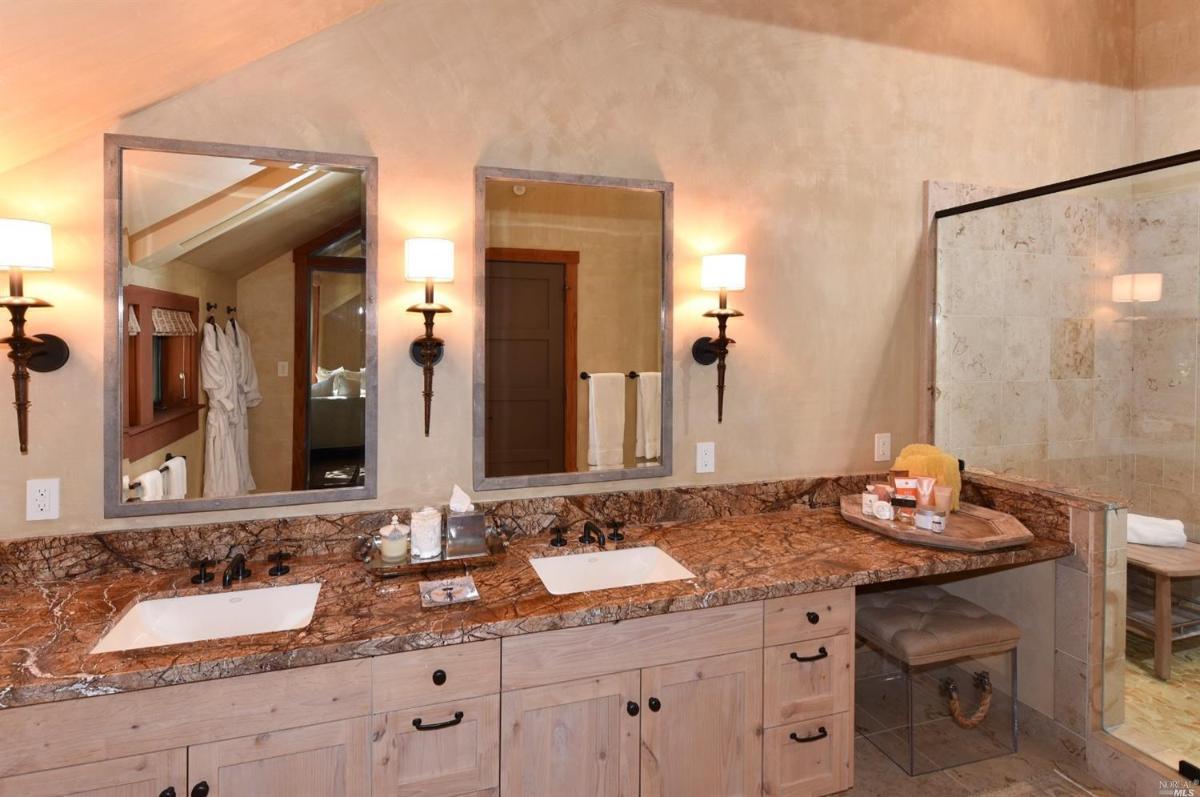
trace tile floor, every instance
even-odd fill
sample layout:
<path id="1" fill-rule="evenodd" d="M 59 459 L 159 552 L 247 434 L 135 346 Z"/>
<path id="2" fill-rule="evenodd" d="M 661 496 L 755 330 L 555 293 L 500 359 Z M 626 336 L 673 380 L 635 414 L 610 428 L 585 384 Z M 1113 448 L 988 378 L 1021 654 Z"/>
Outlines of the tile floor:
<path id="1" fill-rule="evenodd" d="M 1116 797 L 1087 772 L 1085 764 L 1070 752 L 1045 739 L 1021 734 L 1019 753 L 911 778 L 862 736 L 855 741 L 855 787 L 844 794 L 856 797 L 896 797 L 902 795 L 916 795 L 920 797 L 1081 797 Z"/>
<path id="2" fill-rule="evenodd" d="M 1109 729 L 1113 735 L 1175 769 L 1181 758 L 1200 763 L 1200 638 L 1175 644 L 1172 662 L 1172 672 L 1170 681 L 1159 680 L 1153 673 L 1153 645 L 1148 641 L 1130 633 L 1127 637 L 1127 648 L 1124 681 L 1125 689 L 1124 724 Z"/>

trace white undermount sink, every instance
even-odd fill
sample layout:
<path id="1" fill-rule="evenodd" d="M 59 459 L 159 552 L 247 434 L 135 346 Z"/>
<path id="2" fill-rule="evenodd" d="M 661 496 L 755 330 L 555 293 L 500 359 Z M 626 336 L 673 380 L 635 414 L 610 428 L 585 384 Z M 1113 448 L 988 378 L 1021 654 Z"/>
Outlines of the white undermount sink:
<path id="1" fill-rule="evenodd" d="M 529 560 L 550 594 L 559 595 L 693 578 L 694 574 L 656 545 L 607 551 L 598 551 L 554 557 L 536 558 Z"/>
<path id="2" fill-rule="evenodd" d="M 137 603 L 104 635 L 92 650 L 93 654 L 305 628 L 311 621 L 321 585 L 317 582 L 295 585 L 248 589 L 169 598 L 144 600 Z"/>

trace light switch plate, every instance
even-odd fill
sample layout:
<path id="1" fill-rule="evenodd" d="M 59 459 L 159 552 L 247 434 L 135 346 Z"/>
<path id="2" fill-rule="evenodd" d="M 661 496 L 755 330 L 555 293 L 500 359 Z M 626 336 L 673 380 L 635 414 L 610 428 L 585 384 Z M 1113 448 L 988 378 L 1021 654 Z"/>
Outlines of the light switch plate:
<path id="1" fill-rule="evenodd" d="M 874 462 L 881 462 L 888 461 L 892 459 L 891 447 L 891 437 L 890 433 L 877 433 L 874 438 Z"/>
<path id="2" fill-rule="evenodd" d="M 32 479 L 27 482 L 26 521 L 59 519 L 60 514 L 60 501 L 59 497 L 60 481 L 57 477 L 48 479 Z"/>
<path id="3" fill-rule="evenodd" d="M 715 472 L 715 442 L 704 442 L 697 443 L 696 454 L 696 473 L 711 473 Z"/>
<path id="4" fill-rule="evenodd" d="M 277 361 L 277 377 L 287 377 L 289 374 L 289 365 L 288 361 Z"/>

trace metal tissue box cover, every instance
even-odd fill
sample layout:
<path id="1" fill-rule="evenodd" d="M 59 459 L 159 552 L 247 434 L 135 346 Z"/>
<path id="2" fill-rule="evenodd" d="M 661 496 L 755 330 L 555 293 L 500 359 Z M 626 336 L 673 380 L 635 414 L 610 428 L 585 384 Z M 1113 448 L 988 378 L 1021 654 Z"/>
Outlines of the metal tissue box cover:
<path id="1" fill-rule="evenodd" d="M 449 511 L 447 521 L 446 558 L 451 558 L 486 555 L 487 551 L 485 536 L 486 532 L 485 515 L 481 512 L 459 512 Z"/>

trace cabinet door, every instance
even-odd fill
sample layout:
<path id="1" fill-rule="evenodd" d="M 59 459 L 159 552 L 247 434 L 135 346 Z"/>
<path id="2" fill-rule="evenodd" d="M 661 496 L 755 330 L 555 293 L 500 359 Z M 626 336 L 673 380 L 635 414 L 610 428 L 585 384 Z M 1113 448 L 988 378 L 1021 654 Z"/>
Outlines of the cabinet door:
<path id="1" fill-rule="evenodd" d="M 178 797 L 186 795 L 187 766 L 186 751 L 182 749 L 139 755 L 15 776 L 0 778 L 0 797 L 58 797 L 68 795 L 72 797 L 165 797 L 173 787 Z"/>
<path id="2" fill-rule="evenodd" d="M 332 797 L 362 797 L 369 793 L 368 770 L 367 718 L 363 717 L 233 739 L 188 748 L 189 790 L 202 781 L 209 786 L 208 797 L 294 797 L 308 794 Z"/>
<path id="3" fill-rule="evenodd" d="M 633 671 L 505 693 L 502 698 L 502 755 L 501 797 L 544 797 L 548 795 L 574 795 L 592 797 L 638 797 L 638 762 L 639 724 L 645 705 L 639 706 L 639 672 Z"/>
<path id="4" fill-rule="evenodd" d="M 447 797 L 493 789 L 499 784 L 500 695 L 482 697 L 390 712 L 373 718 L 372 753 L 372 780 L 374 797 Z"/>
<path id="5" fill-rule="evenodd" d="M 758 650 L 651 668 L 642 672 L 643 715 L 641 765 L 641 797 L 747 797 L 761 794 L 762 740 L 762 650 Z"/>

